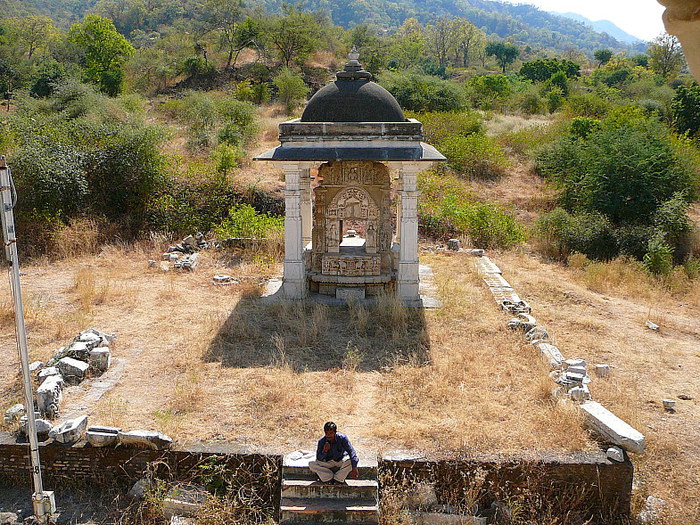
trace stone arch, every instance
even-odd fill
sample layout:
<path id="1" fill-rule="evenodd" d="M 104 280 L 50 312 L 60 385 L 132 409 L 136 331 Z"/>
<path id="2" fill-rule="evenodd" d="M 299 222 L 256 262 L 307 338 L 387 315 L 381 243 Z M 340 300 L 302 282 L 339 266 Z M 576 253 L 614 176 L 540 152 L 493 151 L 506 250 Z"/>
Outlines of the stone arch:
<path id="1" fill-rule="evenodd" d="M 379 216 L 380 209 L 378 205 L 371 196 L 364 188 L 357 186 L 353 186 L 344 189 L 336 195 L 326 209 L 326 217 L 333 218 L 340 220 L 376 220 Z"/>

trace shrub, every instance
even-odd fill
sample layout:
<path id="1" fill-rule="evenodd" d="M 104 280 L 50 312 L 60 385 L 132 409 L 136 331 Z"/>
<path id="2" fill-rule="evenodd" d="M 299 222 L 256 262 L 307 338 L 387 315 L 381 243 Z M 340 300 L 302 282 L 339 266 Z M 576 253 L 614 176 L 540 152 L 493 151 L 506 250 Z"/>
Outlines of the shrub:
<path id="1" fill-rule="evenodd" d="M 662 203 L 657 209 L 653 219 L 653 223 L 658 232 L 663 233 L 663 238 L 666 243 L 674 249 L 676 260 L 680 261 L 684 259 L 690 249 L 690 239 L 693 232 L 693 224 L 687 213 L 689 205 L 683 193 L 676 193 L 672 198 Z"/>
<path id="2" fill-rule="evenodd" d="M 66 69 L 62 64 L 54 60 L 47 60 L 41 64 L 38 74 L 33 83 L 30 89 L 30 95 L 44 98 L 49 96 L 53 93 L 56 86 L 62 78 L 66 76 Z"/>
<path id="3" fill-rule="evenodd" d="M 673 261 L 672 248 L 667 244 L 663 240 L 659 235 L 649 241 L 648 250 L 643 259 L 643 264 L 646 270 L 651 273 L 657 275 L 669 275 L 673 269 Z"/>
<path id="4" fill-rule="evenodd" d="M 423 125 L 424 138 L 429 143 L 438 146 L 446 139 L 453 136 L 468 136 L 475 133 L 480 133 L 484 131 L 483 123 L 480 116 L 470 111 L 464 111 L 459 113 L 449 112 L 429 112 L 418 115 Z"/>
<path id="5" fill-rule="evenodd" d="M 564 73 L 566 77 L 571 78 L 580 76 L 580 66 L 572 61 L 554 58 L 548 59 L 540 59 L 523 63 L 519 75 L 534 82 L 543 82 L 552 77 L 552 75 L 560 71 Z"/>
<path id="6" fill-rule="evenodd" d="M 566 109 L 573 115 L 599 119 L 603 118 L 611 108 L 612 104 L 595 93 L 583 93 L 581 94 L 573 94 L 569 96 L 566 102 Z"/>
<path id="7" fill-rule="evenodd" d="M 700 86 L 694 82 L 691 86 L 679 86 L 673 99 L 671 108 L 674 126 L 678 133 L 693 136 L 697 134 L 700 129 Z"/>
<path id="8" fill-rule="evenodd" d="M 584 117 L 576 117 L 571 121 L 570 128 L 570 133 L 575 137 L 584 139 L 593 131 L 600 129 L 600 122 L 597 120 Z"/>
<path id="9" fill-rule="evenodd" d="M 609 221 L 603 215 L 594 213 L 584 213 L 573 216 L 561 208 L 557 208 L 551 212 L 541 215 L 536 224 L 535 229 L 540 241 L 544 246 L 545 253 L 556 258 L 565 259 L 573 252 L 581 253 L 592 259 L 599 260 L 610 260 L 618 254 L 618 248 L 614 230 Z"/>
<path id="10" fill-rule="evenodd" d="M 503 175 L 508 165 L 508 160 L 503 150 L 498 144 L 496 140 L 479 133 L 475 133 L 466 136 L 455 135 L 444 140 L 440 143 L 441 150 L 447 159 L 447 164 L 459 174 L 468 178 L 489 179 L 497 178 Z"/>
<path id="11" fill-rule="evenodd" d="M 511 92 L 511 88 L 510 83 L 505 75 L 478 75 L 473 77 L 469 80 L 468 85 L 473 94 L 473 102 L 474 106 L 484 109 L 492 109 L 497 101 L 505 100 Z"/>
<path id="12" fill-rule="evenodd" d="M 641 261 L 648 250 L 648 245 L 649 239 L 653 237 L 657 233 L 653 226 L 639 225 L 625 225 L 616 229 L 615 234 L 620 254 L 629 256 Z"/>
<path id="13" fill-rule="evenodd" d="M 564 95 L 562 91 L 559 87 L 554 87 L 549 91 L 547 92 L 545 97 L 547 106 L 549 113 L 553 113 L 557 110 L 562 107 L 564 100 Z"/>
<path id="14" fill-rule="evenodd" d="M 452 82 L 440 79 L 436 77 L 414 73 L 405 73 L 387 72 L 382 77 L 382 85 L 395 97 L 402 108 L 419 112 L 442 112 L 457 111 L 463 107 L 463 96 L 458 86 Z"/>
<path id="15" fill-rule="evenodd" d="M 294 109 L 306 96 L 309 90 L 305 84 L 301 75 L 285 67 L 275 78 L 273 82 L 277 88 L 278 92 L 278 96 L 280 100 L 285 106 L 287 113 L 290 114 Z"/>
<path id="16" fill-rule="evenodd" d="M 237 237 L 262 239 L 284 230 L 284 217 L 273 217 L 266 213 L 259 213 L 255 208 L 248 204 L 240 204 L 230 208 L 228 216 L 214 231 L 219 239 Z"/>

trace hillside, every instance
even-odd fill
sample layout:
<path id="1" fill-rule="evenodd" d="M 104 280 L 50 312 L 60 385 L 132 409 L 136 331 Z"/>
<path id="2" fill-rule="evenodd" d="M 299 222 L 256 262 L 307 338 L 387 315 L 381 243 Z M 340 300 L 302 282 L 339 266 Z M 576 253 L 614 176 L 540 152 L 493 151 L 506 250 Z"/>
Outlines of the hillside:
<path id="1" fill-rule="evenodd" d="M 299 4 L 303 10 L 326 13 L 334 24 L 347 28 L 363 24 L 372 24 L 384 29 L 398 28 L 408 17 L 414 17 L 422 23 L 429 23 L 439 17 L 447 15 L 465 17 L 489 35 L 505 38 L 510 37 L 526 45 L 551 51 L 562 52 L 572 49 L 578 49 L 590 55 L 597 49 L 608 48 L 616 52 L 630 49 L 629 45 L 619 41 L 608 34 L 599 33 L 586 24 L 562 16 L 558 16 L 528 5 L 515 5 L 487 0 L 379 0 L 372 2 L 365 0 L 302 0 Z M 1 0 L 0 5 L 5 13 L 11 15 L 22 15 L 34 12 L 52 17 L 62 26 L 66 26 L 80 18 L 96 6 L 110 10 L 115 8 L 114 3 L 91 0 L 72 0 L 65 2 L 54 0 Z M 142 30 L 153 30 L 163 24 L 169 25 L 179 19 L 190 21 L 202 12 L 202 5 L 194 0 L 185 0 L 172 9 L 167 7 L 168 1 L 150 9 L 131 0 L 127 0 L 120 8 L 120 13 L 131 8 L 134 13 L 141 12 Z M 281 12 L 285 0 L 259 0 L 248 3 L 248 7 L 262 6 L 272 12 Z"/>
<path id="2" fill-rule="evenodd" d="M 590 26 L 595 30 L 602 33 L 606 33 L 619 41 L 633 45 L 639 43 L 642 39 L 626 32 L 609 20 L 601 20 L 593 21 L 579 14 L 570 12 L 564 13 L 560 13 L 552 12 L 551 14 L 558 16 L 563 16 Z"/>

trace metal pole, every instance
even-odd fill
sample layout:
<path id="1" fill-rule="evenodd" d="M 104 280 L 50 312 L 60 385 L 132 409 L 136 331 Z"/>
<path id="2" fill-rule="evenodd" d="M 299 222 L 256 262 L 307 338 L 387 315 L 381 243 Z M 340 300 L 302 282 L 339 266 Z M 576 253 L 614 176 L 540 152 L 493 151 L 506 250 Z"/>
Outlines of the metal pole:
<path id="1" fill-rule="evenodd" d="M 41 523 L 46 523 L 53 509 L 53 497 L 53 493 L 44 493 L 41 472 L 38 441 L 34 409 L 33 392 L 29 366 L 29 359 L 20 282 L 19 264 L 13 210 L 16 200 L 16 194 L 10 171 L 6 164 L 4 154 L 0 158 L 0 215 L 3 231 L 3 237 L 6 255 L 9 264 L 10 284 L 13 297 L 15 315 L 16 335 L 18 351 L 20 357 L 28 428 L 27 433 L 30 444 L 30 457 L 34 488 L 34 493 L 32 498 L 35 517 Z"/>

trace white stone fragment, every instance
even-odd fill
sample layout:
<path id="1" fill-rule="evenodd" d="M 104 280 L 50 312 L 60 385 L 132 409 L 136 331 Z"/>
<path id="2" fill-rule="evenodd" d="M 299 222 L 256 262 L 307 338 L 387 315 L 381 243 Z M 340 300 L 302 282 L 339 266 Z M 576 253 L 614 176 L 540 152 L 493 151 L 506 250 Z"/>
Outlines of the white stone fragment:
<path id="1" fill-rule="evenodd" d="M 574 367 L 583 367 L 585 368 L 587 364 L 585 360 L 578 358 L 574 358 L 572 359 L 568 359 L 564 361 L 564 366 L 565 368 Z"/>
<path id="2" fill-rule="evenodd" d="M 116 342 L 117 336 L 115 333 L 106 333 L 96 329 L 92 328 L 80 333 L 81 335 L 86 334 L 92 334 L 99 337 L 101 340 L 101 344 L 98 346 L 111 346 Z"/>
<path id="3" fill-rule="evenodd" d="M 620 447 L 614 446 L 608 448 L 606 452 L 606 457 L 611 460 L 620 463 L 625 461 L 624 451 Z"/>
<path id="4" fill-rule="evenodd" d="M 582 402 L 587 401 L 591 399 L 591 395 L 589 389 L 586 384 L 585 385 L 577 386 L 570 389 L 568 393 L 572 400 L 578 402 Z"/>
<path id="5" fill-rule="evenodd" d="M 485 251 L 486 250 L 480 249 L 471 249 L 467 250 L 467 252 L 468 254 L 473 256 L 480 257 L 484 255 Z"/>
<path id="6" fill-rule="evenodd" d="M 41 369 L 44 365 L 45 364 L 41 361 L 37 361 L 30 363 L 29 368 L 30 373 L 36 372 L 37 370 Z"/>
<path id="7" fill-rule="evenodd" d="M 87 429 L 86 436 L 88 443 L 95 447 L 102 447 L 118 444 L 120 428 L 99 426 L 92 426 Z"/>
<path id="8" fill-rule="evenodd" d="M 168 436 L 160 432 L 137 430 L 138 431 L 123 432 L 119 432 L 119 443 L 125 445 L 130 445 L 136 447 L 149 448 L 159 450 L 170 448 L 172 445 L 172 439 Z"/>
<path id="9" fill-rule="evenodd" d="M 650 321 L 646 321 L 645 326 L 646 324 L 646 327 L 653 331 L 658 331 L 660 330 L 660 326 Z"/>
<path id="10" fill-rule="evenodd" d="M 579 405 L 584 412 L 586 422 L 590 428 L 612 443 L 621 447 L 630 452 L 637 453 L 643 453 L 645 446 L 645 437 L 639 432 L 597 402 L 589 401 Z"/>
<path id="11" fill-rule="evenodd" d="M 62 392 L 64 383 L 63 378 L 60 374 L 48 376 L 38 388 L 36 392 L 37 402 L 37 406 L 42 416 L 52 419 L 58 414 L 58 410 L 62 399 Z"/>
<path id="12" fill-rule="evenodd" d="M 549 342 L 550 338 L 548 331 L 544 327 L 536 326 L 530 330 L 525 334 L 525 338 L 527 342 L 532 343 L 536 341 L 543 342 Z"/>
<path id="13" fill-rule="evenodd" d="M 78 383 L 84 379 L 89 368 L 89 364 L 83 361 L 68 357 L 64 357 L 58 362 L 57 367 L 67 383 Z"/>
<path id="14" fill-rule="evenodd" d="M 611 370 L 611 366 L 607 364 L 596 364 L 595 367 L 595 372 L 596 376 L 600 378 L 607 377 L 610 375 Z"/>
<path id="15" fill-rule="evenodd" d="M 58 442 L 66 444 L 71 444 L 76 442 L 83 438 L 87 428 L 87 423 L 88 419 L 87 414 L 74 419 L 66 421 L 60 425 L 52 428 L 52 429 L 49 433 L 49 437 L 52 438 Z"/>
<path id="16" fill-rule="evenodd" d="M 89 358 L 89 366 L 98 371 L 104 373 L 109 368 L 111 361 L 111 353 L 109 347 L 99 347 L 90 351 Z"/>
<path id="17" fill-rule="evenodd" d="M 40 418 L 36 412 L 35 414 L 35 425 L 36 431 L 38 435 L 46 435 L 50 432 L 53 427 L 50 421 Z M 28 417 L 23 415 L 20 421 L 22 431 L 26 436 L 28 433 Z"/>
<path id="18" fill-rule="evenodd" d="M 158 261 L 150 259 L 147 262 L 149 268 L 156 268 L 158 264 Z"/>
<path id="19" fill-rule="evenodd" d="M 177 262 L 180 257 L 181 256 L 177 253 L 175 252 L 168 254 L 169 259 L 167 259 L 171 262 Z"/>
<path id="20" fill-rule="evenodd" d="M 25 412 L 25 408 L 23 404 L 16 404 L 11 407 L 7 409 L 4 415 L 4 424 L 10 424 L 15 421 L 19 420 Z"/>
<path id="21" fill-rule="evenodd" d="M 47 367 L 40 370 L 37 375 L 37 379 L 41 382 L 46 379 L 46 378 L 51 376 L 60 375 L 60 373 L 57 367 Z"/>

